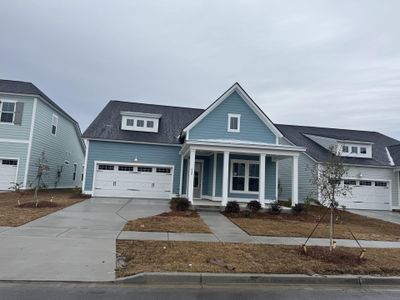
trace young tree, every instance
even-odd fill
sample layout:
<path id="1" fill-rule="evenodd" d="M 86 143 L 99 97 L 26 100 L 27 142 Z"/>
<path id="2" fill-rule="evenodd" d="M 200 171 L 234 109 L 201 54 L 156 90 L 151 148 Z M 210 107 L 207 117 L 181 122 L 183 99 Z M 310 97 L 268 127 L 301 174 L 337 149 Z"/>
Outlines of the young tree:
<path id="1" fill-rule="evenodd" d="M 34 187 L 34 199 L 36 207 L 38 206 L 38 192 L 40 189 L 44 189 L 48 187 L 47 186 L 43 179 L 44 179 L 44 176 L 48 173 L 49 169 L 49 167 L 47 159 L 45 155 L 45 152 L 43 151 L 34 166 L 37 168 L 36 178 L 35 181 L 31 183 L 31 186 Z"/>
<path id="2" fill-rule="evenodd" d="M 348 170 L 344 165 L 342 161 L 341 154 L 333 148 L 330 148 L 330 156 L 328 162 L 314 169 L 313 174 L 313 183 L 317 186 L 319 194 L 322 200 L 321 203 L 330 209 L 330 251 L 332 254 L 333 248 L 334 217 L 334 212 L 338 205 L 336 200 L 338 196 L 346 196 L 351 194 L 351 186 L 342 184 L 343 177 L 347 174 Z"/>

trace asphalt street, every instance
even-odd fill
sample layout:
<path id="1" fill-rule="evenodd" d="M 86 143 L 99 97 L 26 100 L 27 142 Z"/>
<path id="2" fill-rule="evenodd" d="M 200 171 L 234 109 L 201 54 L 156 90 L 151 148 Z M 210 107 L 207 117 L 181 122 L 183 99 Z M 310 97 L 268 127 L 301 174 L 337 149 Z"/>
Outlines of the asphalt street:
<path id="1" fill-rule="evenodd" d="M 179 300 L 202 299 L 212 300 L 213 299 L 223 300 L 248 299 L 288 299 L 292 300 L 313 299 L 322 299 L 326 300 L 343 299 L 349 300 L 356 299 L 378 299 L 383 300 L 396 299 L 400 299 L 400 287 L 365 287 L 315 286 L 238 286 L 212 287 L 186 287 L 178 286 L 156 287 L 129 285 L 103 284 L 82 284 L 60 283 L 24 283 L 0 282 L 0 299 L 22 299 L 39 300 L 55 299 L 59 300 L 80 299 L 95 300 L 110 299 L 152 299 Z"/>

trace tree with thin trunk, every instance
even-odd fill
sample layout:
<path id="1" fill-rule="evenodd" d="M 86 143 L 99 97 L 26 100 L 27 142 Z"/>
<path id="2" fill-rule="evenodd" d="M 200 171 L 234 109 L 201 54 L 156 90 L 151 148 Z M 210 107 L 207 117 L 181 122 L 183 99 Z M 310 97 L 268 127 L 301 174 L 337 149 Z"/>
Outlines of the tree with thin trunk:
<path id="1" fill-rule="evenodd" d="M 330 244 L 330 252 L 331 254 L 334 248 L 333 242 L 334 228 L 334 218 L 335 210 L 338 206 L 337 197 L 344 197 L 351 194 L 351 187 L 342 183 L 343 177 L 347 174 L 348 170 L 344 165 L 342 161 L 341 155 L 335 148 L 331 147 L 329 160 L 325 163 L 316 167 L 313 171 L 313 182 L 317 187 L 322 204 L 330 209 L 330 232 L 329 236 Z"/>
<path id="2" fill-rule="evenodd" d="M 35 206 L 37 207 L 39 203 L 38 198 L 38 191 L 41 189 L 46 189 L 47 187 L 46 183 L 44 182 L 44 178 L 47 173 L 48 173 L 49 169 L 49 167 L 47 159 L 44 151 L 43 151 L 34 166 L 38 169 L 37 170 L 35 181 L 31 183 L 31 187 L 35 188 L 34 189 L 34 196 Z"/>

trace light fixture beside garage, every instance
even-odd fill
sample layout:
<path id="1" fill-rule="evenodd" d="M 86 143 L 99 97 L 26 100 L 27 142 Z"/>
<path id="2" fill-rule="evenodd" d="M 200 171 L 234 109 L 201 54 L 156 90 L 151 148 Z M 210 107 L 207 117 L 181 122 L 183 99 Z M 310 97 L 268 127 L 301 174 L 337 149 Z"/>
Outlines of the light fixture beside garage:
<path id="1" fill-rule="evenodd" d="M 363 174 L 360 172 L 358 175 L 359 178 L 363 178 Z"/>
<path id="2" fill-rule="evenodd" d="M 138 162 L 138 157 L 136 155 L 133 161 L 135 162 Z"/>

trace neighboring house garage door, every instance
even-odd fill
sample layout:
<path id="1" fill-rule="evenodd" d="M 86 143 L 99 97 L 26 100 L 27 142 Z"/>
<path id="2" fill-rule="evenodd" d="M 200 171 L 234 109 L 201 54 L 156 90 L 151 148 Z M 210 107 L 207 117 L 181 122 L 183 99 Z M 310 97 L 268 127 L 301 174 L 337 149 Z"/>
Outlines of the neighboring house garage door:
<path id="1" fill-rule="evenodd" d="M 18 165 L 18 160 L 12 159 L 4 159 L 0 158 L 0 190 L 10 190 L 10 187 L 15 183 Z"/>
<path id="2" fill-rule="evenodd" d="M 96 169 L 94 187 L 94 196 L 111 197 L 149 198 L 170 198 L 172 193 L 173 167 L 171 166 L 126 165 L 120 164 L 106 164 L 100 163 L 96 165 Z"/>
<path id="3" fill-rule="evenodd" d="M 388 210 L 390 210 L 391 188 L 389 181 L 371 180 L 360 180 L 346 179 L 343 183 L 347 185 L 351 186 L 351 194 L 346 197 L 342 197 L 338 199 L 339 205 L 344 205 L 348 208 L 357 209 Z"/>

